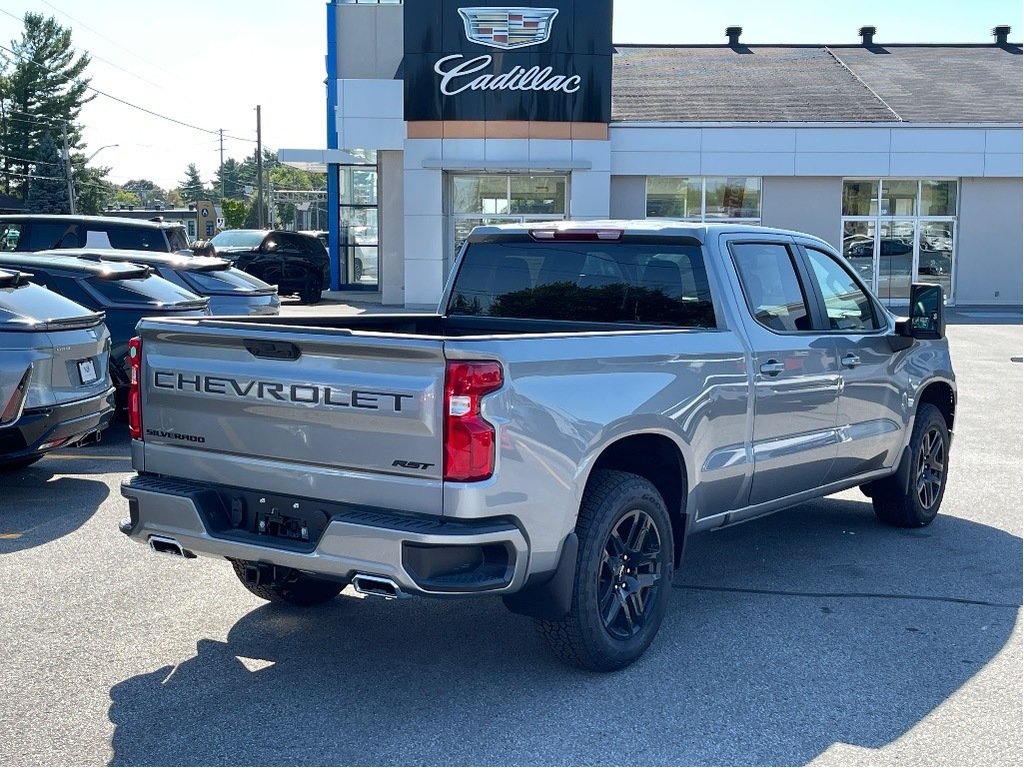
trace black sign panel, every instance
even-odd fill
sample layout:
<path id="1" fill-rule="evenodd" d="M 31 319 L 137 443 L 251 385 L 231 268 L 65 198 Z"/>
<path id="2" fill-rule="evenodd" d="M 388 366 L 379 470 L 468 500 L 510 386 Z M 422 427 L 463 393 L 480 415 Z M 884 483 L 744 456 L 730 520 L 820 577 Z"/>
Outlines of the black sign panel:
<path id="1" fill-rule="evenodd" d="M 492 0 L 408 0 L 404 5 L 405 54 L 402 71 L 405 85 L 405 119 L 410 121 L 471 120 L 611 122 L 612 0 L 556 0 L 512 3 Z"/>

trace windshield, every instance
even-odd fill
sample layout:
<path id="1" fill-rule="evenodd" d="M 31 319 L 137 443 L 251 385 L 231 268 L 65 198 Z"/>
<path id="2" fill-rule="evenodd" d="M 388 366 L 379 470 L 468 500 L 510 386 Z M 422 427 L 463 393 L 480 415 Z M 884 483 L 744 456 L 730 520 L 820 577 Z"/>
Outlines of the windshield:
<path id="1" fill-rule="evenodd" d="M 259 246 L 263 239 L 266 233 L 262 231 L 228 230 L 215 235 L 211 241 L 215 247 L 236 247 L 255 248 Z"/>
<path id="2" fill-rule="evenodd" d="M 677 245 L 613 242 L 568 242 L 544 243 L 521 241 L 471 243 L 465 252 L 449 302 L 448 315 L 476 316 L 614 323 L 632 323 L 689 327 L 715 327 L 715 315 L 700 245 Z"/>

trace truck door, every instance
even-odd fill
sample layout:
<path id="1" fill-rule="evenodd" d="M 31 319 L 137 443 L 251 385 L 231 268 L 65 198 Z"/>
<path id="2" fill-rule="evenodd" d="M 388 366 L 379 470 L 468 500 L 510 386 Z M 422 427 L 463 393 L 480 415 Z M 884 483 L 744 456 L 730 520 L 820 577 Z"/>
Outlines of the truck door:
<path id="1" fill-rule="evenodd" d="M 897 459 L 903 440 L 903 418 L 902 391 L 894 385 L 893 352 L 887 339 L 888 325 L 881 310 L 838 257 L 810 244 L 803 246 L 813 278 L 812 288 L 817 291 L 828 323 L 827 333 L 836 342 L 841 382 L 837 425 L 839 438 L 837 458 L 825 482 L 832 482 L 892 465 Z"/>
<path id="2" fill-rule="evenodd" d="M 839 383 L 834 340 L 815 331 L 810 304 L 805 288 L 806 273 L 794 242 L 788 238 L 748 239 L 738 235 L 727 242 L 739 280 L 740 293 L 738 306 L 746 324 L 753 353 L 754 405 L 752 443 L 755 465 L 748 504 L 755 505 L 819 487 L 828 475 L 837 452 L 836 418 L 838 409 Z"/>

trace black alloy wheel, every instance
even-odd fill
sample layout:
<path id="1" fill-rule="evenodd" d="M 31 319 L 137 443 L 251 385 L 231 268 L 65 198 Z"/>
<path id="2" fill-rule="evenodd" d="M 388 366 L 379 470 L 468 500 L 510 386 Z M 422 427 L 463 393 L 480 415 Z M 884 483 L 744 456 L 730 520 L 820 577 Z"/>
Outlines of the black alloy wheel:
<path id="1" fill-rule="evenodd" d="M 635 509 L 626 513 L 610 532 L 604 547 L 598 578 L 599 606 L 604 627 L 612 637 L 622 640 L 632 638 L 642 630 L 650 614 L 649 610 L 661 579 L 661 542 L 657 527 L 651 515 L 641 509 Z"/>

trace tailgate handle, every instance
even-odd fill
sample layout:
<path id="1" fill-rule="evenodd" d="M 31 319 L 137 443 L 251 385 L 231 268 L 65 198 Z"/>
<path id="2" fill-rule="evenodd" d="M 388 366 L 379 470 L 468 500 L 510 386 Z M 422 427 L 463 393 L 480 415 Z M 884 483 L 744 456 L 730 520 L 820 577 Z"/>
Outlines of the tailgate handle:
<path id="1" fill-rule="evenodd" d="M 285 360 L 298 360 L 301 356 L 301 350 L 295 344 L 288 342 L 247 339 L 243 341 L 245 346 L 252 355 L 262 358 Z"/>

